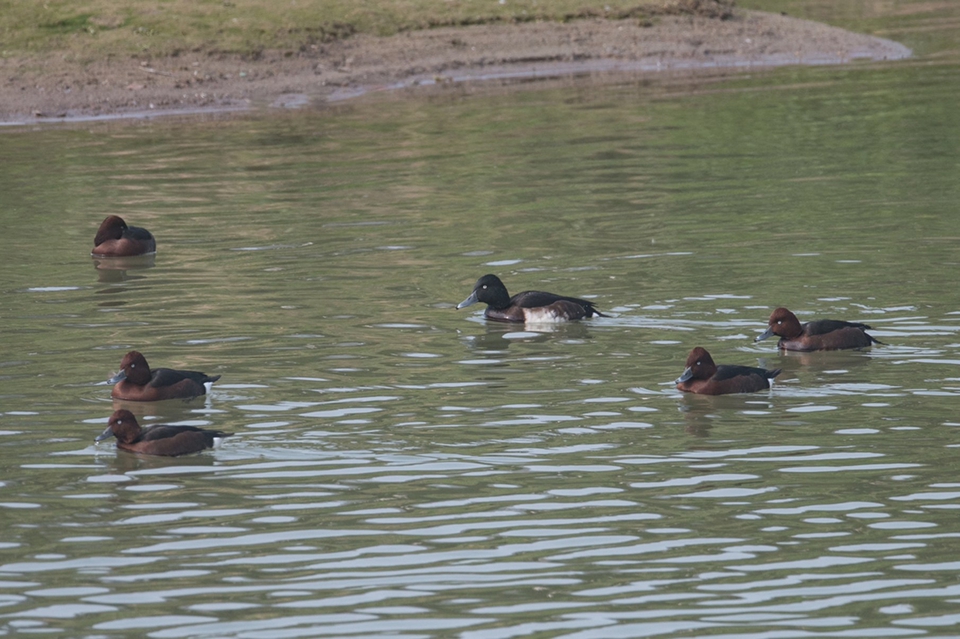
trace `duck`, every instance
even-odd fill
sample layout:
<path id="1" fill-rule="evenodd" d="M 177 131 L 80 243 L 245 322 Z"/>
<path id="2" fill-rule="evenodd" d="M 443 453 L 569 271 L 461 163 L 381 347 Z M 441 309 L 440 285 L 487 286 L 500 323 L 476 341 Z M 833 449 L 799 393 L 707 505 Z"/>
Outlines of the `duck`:
<path id="1" fill-rule="evenodd" d="M 179 370 L 164 368 L 151 369 L 144 356 L 139 351 L 129 351 L 122 359 L 119 372 L 107 381 L 114 385 L 111 395 L 114 399 L 137 401 L 157 401 L 171 399 L 190 399 L 206 393 L 214 382 L 220 379 L 221 375 L 211 376 L 202 372 Z"/>
<path id="2" fill-rule="evenodd" d="M 781 369 L 770 370 L 738 365 L 716 365 L 708 351 L 699 346 L 691 350 L 686 360 L 686 368 L 680 377 L 675 381 L 677 390 L 706 395 L 716 395 L 754 392 L 771 388 L 771 380 L 781 373 Z"/>
<path id="3" fill-rule="evenodd" d="M 591 301 L 539 291 L 524 291 L 511 297 L 499 277 L 493 274 L 486 274 L 477 281 L 471 294 L 464 301 L 457 305 L 458 310 L 479 302 L 488 304 L 483 316 L 492 320 L 511 322 L 549 323 L 595 317 L 608 317 L 597 309 Z"/>
<path id="4" fill-rule="evenodd" d="M 156 241 L 152 234 L 144 228 L 133 226 L 128 226 L 122 218 L 116 215 L 110 215 L 104 219 L 99 228 L 94 241 L 94 248 L 91 254 L 95 257 L 125 257 L 145 255 L 156 252 Z"/>
<path id="5" fill-rule="evenodd" d="M 205 429 L 191 426 L 157 425 L 142 429 L 135 417 L 128 409 L 118 409 L 111 416 L 106 429 L 94 441 L 98 443 L 114 436 L 117 441 L 115 446 L 119 449 L 140 454 L 163 456 L 177 456 L 195 453 L 216 446 L 220 439 L 232 435 L 222 431 Z"/>
<path id="6" fill-rule="evenodd" d="M 778 349 L 789 351 L 819 351 L 853 349 L 868 347 L 874 344 L 883 344 L 865 332 L 872 328 L 867 324 L 828 319 L 816 320 L 801 324 L 795 314 L 783 307 L 778 307 L 771 314 L 768 321 L 768 329 L 753 340 L 760 341 L 774 335 L 779 336 Z"/>

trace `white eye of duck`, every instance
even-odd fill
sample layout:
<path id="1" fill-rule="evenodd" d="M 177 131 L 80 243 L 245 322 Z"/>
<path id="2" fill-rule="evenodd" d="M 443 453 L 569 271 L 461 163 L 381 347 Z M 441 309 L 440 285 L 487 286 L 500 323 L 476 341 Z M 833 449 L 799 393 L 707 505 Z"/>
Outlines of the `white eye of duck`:
<path id="1" fill-rule="evenodd" d="M 485 291 L 488 288 L 487 285 L 483 285 L 482 287 Z"/>

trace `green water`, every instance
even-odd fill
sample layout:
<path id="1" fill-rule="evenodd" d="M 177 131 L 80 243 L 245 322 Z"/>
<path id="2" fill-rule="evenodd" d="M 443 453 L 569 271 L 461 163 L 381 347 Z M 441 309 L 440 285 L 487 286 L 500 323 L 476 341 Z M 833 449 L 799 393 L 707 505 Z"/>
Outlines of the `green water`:
<path id="1" fill-rule="evenodd" d="M 519 636 L 811 636 L 956 634 L 958 594 L 956 564 L 958 341 L 960 94 L 956 63 L 921 59 L 890 65 L 783 69 L 720 80 L 660 77 L 487 92 L 393 96 L 316 111 L 4 131 L 0 137 L 3 278 L 0 282 L 0 633 L 48 632 L 70 637 Z M 141 420 L 205 425 L 234 432 L 219 450 L 181 459 L 139 458 L 92 442 L 114 408 L 105 380 L 134 347 L 154 365 L 192 368 L 223 376 L 207 399 L 132 407 Z M 592 299 L 611 317 L 542 330 L 486 323 L 477 307 L 455 311 L 480 274 L 497 272 L 513 292 L 533 287 Z M 862 352 L 779 355 L 772 342 L 752 342 L 778 304 L 801 315 L 866 321 L 884 345 Z M 680 396 L 670 383 L 695 345 L 706 346 L 718 362 L 784 368 L 770 393 L 714 398 Z M 110 213 L 154 232 L 159 250 L 152 267 L 111 270 L 88 257 L 96 227 Z"/>

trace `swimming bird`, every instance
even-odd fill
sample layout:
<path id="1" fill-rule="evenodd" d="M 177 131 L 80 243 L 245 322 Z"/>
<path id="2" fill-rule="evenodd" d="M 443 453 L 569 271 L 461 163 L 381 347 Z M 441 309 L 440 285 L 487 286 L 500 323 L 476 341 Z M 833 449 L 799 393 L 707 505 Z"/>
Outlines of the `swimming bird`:
<path id="1" fill-rule="evenodd" d="M 119 372 L 107 382 L 114 384 L 111 396 L 115 399 L 138 401 L 156 401 L 180 398 L 187 399 L 206 394 L 211 385 L 222 376 L 210 376 L 201 372 L 163 368 L 151 369 L 143 355 L 137 351 L 130 351 L 122 359 Z"/>
<path id="2" fill-rule="evenodd" d="M 156 243 L 152 234 L 144 228 L 133 226 L 128 226 L 120 216 L 110 215 L 103 220 L 95 237 L 92 255 L 96 257 L 126 257 L 143 255 L 156 252 Z"/>
<path id="3" fill-rule="evenodd" d="M 759 368 L 736 365 L 716 365 L 708 352 L 703 347 L 696 347 L 688 355 L 684 372 L 675 382 L 678 390 L 700 394 L 713 395 L 754 392 L 771 388 L 771 379 L 780 373 L 781 369 L 770 370 Z"/>
<path id="4" fill-rule="evenodd" d="M 106 430 L 94 440 L 98 443 L 115 436 L 117 448 L 135 453 L 164 456 L 176 456 L 194 453 L 216 446 L 220 439 L 231 435 L 222 431 L 205 429 L 191 426 L 157 425 L 142 429 L 133 414 L 125 409 L 118 409 L 110 417 Z"/>
<path id="5" fill-rule="evenodd" d="M 554 322 L 594 317 L 608 317 L 595 308 L 594 303 L 587 300 L 538 291 L 524 291 L 511 297 L 503 283 L 496 275 L 486 274 L 477 281 L 470 296 L 458 305 L 458 310 L 478 302 L 486 303 L 485 318 L 510 322 Z"/>
<path id="6" fill-rule="evenodd" d="M 801 351 L 836 350 L 861 348 L 883 343 L 864 332 L 872 328 L 869 325 L 829 319 L 811 321 L 801 325 L 795 314 L 782 306 L 773 311 L 768 321 L 768 329 L 754 340 L 759 341 L 774 335 L 780 336 L 778 346 L 780 350 Z"/>

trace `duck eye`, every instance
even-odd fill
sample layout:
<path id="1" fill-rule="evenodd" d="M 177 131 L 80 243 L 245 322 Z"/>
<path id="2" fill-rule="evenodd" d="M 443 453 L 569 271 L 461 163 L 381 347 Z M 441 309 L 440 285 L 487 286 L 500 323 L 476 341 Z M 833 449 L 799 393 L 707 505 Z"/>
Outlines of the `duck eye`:
<path id="1" fill-rule="evenodd" d="M 485 291 L 488 288 L 487 285 L 483 285 L 482 287 Z"/>

